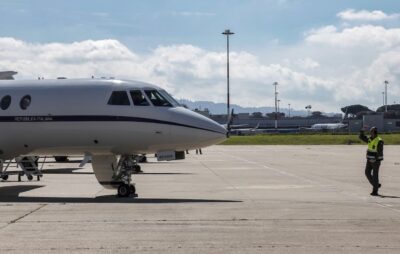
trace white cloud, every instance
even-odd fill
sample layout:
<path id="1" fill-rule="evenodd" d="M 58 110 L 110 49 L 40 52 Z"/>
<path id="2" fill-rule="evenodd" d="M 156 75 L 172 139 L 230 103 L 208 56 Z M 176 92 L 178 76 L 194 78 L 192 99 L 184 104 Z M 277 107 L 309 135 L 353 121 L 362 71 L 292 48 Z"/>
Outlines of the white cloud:
<path id="1" fill-rule="evenodd" d="M 399 46 L 400 44 L 400 28 L 393 28 L 387 29 L 383 26 L 364 25 L 358 26 L 346 28 L 340 31 L 334 26 L 327 26 L 309 31 L 306 35 L 305 41 L 309 43 L 319 44 L 323 44 L 338 47 L 359 47 L 357 48 L 373 47 L 377 49 L 387 49 Z"/>
<path id="2" fill-rule="evenodd" d="M 305 58 L 301 59 L 298 59 L 296 62 L 297 66 L 300 68 L 305 70 L 310 69 L 314 69 L 319 67 L 321 65 L 318 62 L 310 58 Z"/>
<path id="3" fill-rule="evenodd" d="M 35 78 L 40 75 L 49 78 L 55 78 L 62 75 L 71 78 L 98 76 L 112 76 L 153 82 L 168 89 L 178 97 L 196 100 L 210 100 L 223 102 L 225 98 L 226 76 L 226 52 L 209 51 L 190 45 L 181 45 L 161 46 L 155 49 L 149 54 L 138 55 L 116 40 L 82 41 L 68 44 L 62 43 L 34 44 L 10 38 L 0 38 L 0 70 L 15 70 L 19 72 L 18 78 Z M 231 77 L 232 89 L 236 96 L 232 96 L 233 102 L 245 105 L 267 105 L 272 103 L 272 90 L 270 85 L 275 81 L 281 82 L 282 86 L 281 90 L 291 92 L 300 90 L 301 94 L 314 94 L 320 89 L 329 89 L 329 83 L 320 78 L 311 76 L 304 73 L 295 71 L 287 67 L 277 64 L 266 65 L 261 62 L 258 57 L 247 52 L 232 52 L 231 59 Z M 246 96 L 239 96 L 245 92 Z"/>
<path id="4" fill-rule="evenodd" d="M 376 10 L 372 11 L 364 10 L 357 11 L 353 9 L 348 9 L 338 13 L 337 16 L 343 20 L 350 21 L 380 21 L 385 20 L 396 19 L 400 18 L 400 14 L 399 13 L 391 14 L 390 15 L 380 10 Z"/>
<path id="5" fill-rule="evenodd" d="M 381 94 L 384 80 L 390 80 L 389 101 L 397 100 L 392 98 L 400 97 L 400 33 L 400 29 L 368 25 L 341 28 L 328 26 L 307 32 L 302 43 L 288 46 L 282 45 L 270 46 L 269 63 L 265 62 L 263 55 L 243 51 L 231 53 L 231 86 L 232 102 L 246 106 L 273 106 L 274 97 L 272 82 L 279 82 L 279 95 L 283 105 L 290 103 L 295 108 L 302 108 L 311 103 L 314 110 L 338 111 L 340 107 L 358 103 L 374 108 L 381 105 Z M 212 51 L 187 44 L 160 46 L 147 53 L 137 53 L 116 40 L 89 40 L 71 43 L 32 43 L 10 38 L 0 38 L 0 70 L 15 70 L 19 72 L 18 79 L 35 78 L 39 76 L 54 78 L 61 76 L 72 78 L 111 76 L 122 78 L 140 80 L 157 84 L 167 89 L 178 98 L 224 102 L 226 94 L 226 51 Z M 272 54 L 278 56 L 273 61 Z"/>

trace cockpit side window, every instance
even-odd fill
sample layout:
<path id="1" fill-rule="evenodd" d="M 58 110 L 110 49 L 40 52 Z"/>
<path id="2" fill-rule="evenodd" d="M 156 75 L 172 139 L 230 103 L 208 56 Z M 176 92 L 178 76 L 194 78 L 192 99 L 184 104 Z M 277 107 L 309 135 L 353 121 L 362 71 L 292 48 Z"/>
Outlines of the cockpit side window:
<path id="1" fill-rule="evenodd" d="M 133 103 L 136 106 L 149 106 L 150 104 L 145 97 L 141 91 L 142 90 L 131 90 L 130 93 Z"/>
<path id="2" fill-rule="evenodd" d="M 145 92 L 147 96 L 150 100 L 154 106 L 171 107 L 172 107 L 172 104 L 163 96 L 158 92 L 160 91 L 154 90 L 145 90 Z"/>
<path id="3" fill-rule="evenodd" d="M 109 105 L 130 105 L 130 102 L 126 91 L 113 91 L 109 99 L 108 104 Z"/>

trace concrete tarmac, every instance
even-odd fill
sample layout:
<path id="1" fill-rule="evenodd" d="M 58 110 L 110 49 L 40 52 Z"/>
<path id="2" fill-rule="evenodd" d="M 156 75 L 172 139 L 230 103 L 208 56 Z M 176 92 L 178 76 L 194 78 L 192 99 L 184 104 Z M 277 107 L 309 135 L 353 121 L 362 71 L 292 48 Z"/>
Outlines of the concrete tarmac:
<path id="1" fill-rule="evenodd" d="M 97 182 L 89 164 L 82 169 L 78 168 L 79 162 L 45 164 L 43 180 L 17 182 L 16 176 L 10 176 L 9 180 L 0 182 L 0 253 L 214 253 L 400 253 L 400 146 L 385 146 L 385 158 L 380 171 L 382 186 L 379 197 L 370 197 L 371 188 L 364 175 L 365 155 L 366 146 L 216 146 L 202 150 L 204 155 L 197 155 L 192 150 L 185 161 L 157 162 L 153 159 L 141 166 L 145 173 L 134 176 L 139 198 L 117 198 L 114 190 L 105 190 Z"/>

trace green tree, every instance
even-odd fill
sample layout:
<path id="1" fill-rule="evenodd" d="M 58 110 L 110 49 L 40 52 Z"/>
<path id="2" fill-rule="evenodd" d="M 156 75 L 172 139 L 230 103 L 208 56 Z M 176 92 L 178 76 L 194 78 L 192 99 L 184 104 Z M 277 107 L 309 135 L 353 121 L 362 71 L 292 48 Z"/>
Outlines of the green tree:
<path id="1" fill-rule="evenodd" d="M 400 111 L 400 104 L 395 104 L 391 105 L 387 105 L 388 112 L 389 111 Z M 385 106 L 382 106 L 380 107 L 375 111 L 380 112 L 384 112 L 385 110 Z"/>
<path id="2" fill-rule="evenodd" d="M 371 112 L 373 111 L 368 108 L 368 107 L 358 104 L 354 104 L 356 105 L 351 105 L 341 108 L 341 111 L 345 114 L 345 118 L 347 118 L 350 114 L 352 117 L 356 117 L 360 112 Z"/>

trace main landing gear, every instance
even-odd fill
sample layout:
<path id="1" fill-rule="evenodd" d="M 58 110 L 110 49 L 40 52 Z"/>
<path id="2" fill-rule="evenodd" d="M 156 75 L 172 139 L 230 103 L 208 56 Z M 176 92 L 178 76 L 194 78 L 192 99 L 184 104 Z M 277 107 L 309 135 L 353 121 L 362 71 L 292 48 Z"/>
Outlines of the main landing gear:
<path id="1" fill-rule="evenodd" d="M 137 197 L 135 185 L 132 181 L 132 174 L 138 173 L 142 172 L 140 167 L 137 163 L 137 157 L 133 155 L 122 155 L 118 163 L 117 169 L 113 176 L 113 181 L 117 182 L 121 182 L 118 188 L 118 197 L 128 197 L 130 196 Z"/>

